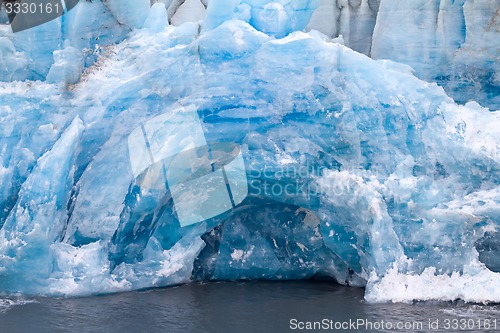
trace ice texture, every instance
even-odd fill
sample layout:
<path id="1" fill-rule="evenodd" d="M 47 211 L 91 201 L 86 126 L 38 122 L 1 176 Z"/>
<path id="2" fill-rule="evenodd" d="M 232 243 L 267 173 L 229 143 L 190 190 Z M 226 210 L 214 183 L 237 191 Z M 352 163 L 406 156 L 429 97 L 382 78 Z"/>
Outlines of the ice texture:
<path id="1" fill-rule="evenodd" d="M 374 29 L 371 56 L 377 59 L 386 58 L 413 66 L 420 78 L 440 82 L 456 100 L 462 103 L 471 100 L 478 101 L 493 110 L 500 110 L 500 63 L 499 59 L 500 49 L 500 0 L 494 0 L 452 0 L 430 1 L 421 0 L 413 1 L 382 0 Z"/>
<path id="2" fill-rule="evenodd" d="M 0 59 L 10 66 L 0 67 L 0 82 L 21 79 L 45 79 L 52 65 L 61 67 L 59 51 L 67 47 L 66 39 L 70 39 L 70 45 L 80 51 L 85 61 L 82 67 L 79 62 L 66 66 L 83 69 L 91 65 L 102 51 L 101 46 L 120 42 L 132 29 L 148 27 L 153 19 L 161 27 L 171 24 L 177 26 L 189 22 L 204 22 L 205 26 L 212 28 L 231 18 L 247 21 L 257 29 L 273 36 L 282 37 L 291 32 L 305 29 L 320 31 L 332 39 L 342 36 L 346 46 L 376 59 L 388 59 L 410 65 L 418 77 L 427 81 L 436 82 L 445 88 L 446 92 L 458 102 L 463 104 L 469 101 L 475 101 L 492 110 L 500 110 L 500 71 L 499 64 L 500 44 L 498 36 L 500 25 L 500 0 L 439 0 L 435 1 L 419 0 L 412 1 L 380 0 L 283 0 L 276 1 L 258 0 L 175 0 L 108 1 L 97 0 L 92 2 L 82 1 L 61 19 L 30 30 L 26 37 L 17 39 L 1 21 L 7 22 L 5 10 L 0 7 Z M 36 48 L 31 50 L 35 43 L 22 43 L 23 40 L 43 40 L 51 42 L 36 44 Z M 208 9 L 212 12 L 205 21 Z M 69 75 L 68 83 L 75 81 Z"/>
<path id="3" fill-rule="evenodd" d="M 500 48 L 500 0 L 443 0 L 431 1 L 421 0 L 409 1 L 387 0 L 359 0 L 351 1 L 321 0 L 320 7 L 314 14 L 307 29 L 316 29 L 332 38 L 342 35 L 346 45 L 355 50 L 377 59 L 388 59 L 410 65 L 415 69 L 417 76 L 428 81 L 434 81 L 442 85 L 451 96 L 461 103 L 474 100 L 495 111 L 500 108 L 499 60 Z"/>
<path id="4" fill-rule="evenodd" d="M 60 19 L 14 35 L 2 26 L 0 72 L 5 80 L 25 80 L 0 83 L 0 293 L 59 296 L 87 295 L 174 285 L 195 280 L 280 279 L 328 278 L 345 285 L 366 286 L 366 299 L 372 302 L 461 299 L 479 302 L 500 302 L 500 263 L 498 254 L 500 221 L 500 114 L 474 102 L 458 105 L 439 85 L 416 78 L 413 67 L 388 60 L 375 60 L 348 47 L 355 39 L 346 36 L 347 47 L 316 31 L 303 32 L 314 20 L 313 9 L 328 5 L 323 1 L 209 1 L 203 20 L 172 23 L 171 5 L 181 9 L 182 1 L 159 1 L 150 8 L 139 2 L 130 7 L 83 1 Z M 240 186 L 243 180 L 233 176 L 245 169 L 248 194 L 233 192 L 235 207 L 199 223 L 182 225 L 174 196 L 153 187 L 145 189 L 141 162 L 150 164 L 143 151 L 184 153 L 177 146 L 192 148 L 185 139 L 194 121 L 191 133 L 196 145 L 233 144 L 240 147 L 244 165 L 226 178 Z M 495 76 L 494 68 L 485 65 L 493 56 L 489 47 L 480 51 L 470 41 L 468 49 L 484 72 Z M 178 113 L 194 117 L 163 130 L 157 126 Z M 206 198 L 205 184 L 197 183 L 193 206 Z M 344 6 L 366 13 L 365 1 L 345 1 Z M 145 149 L 138 129 L 152 140 Z M 454 44 L 456 35 L 450 33 L 447 43 Z M 432 41 L 432 33 L 416 37 Z M 479 16 L 474 27 L 483 31 Z M 406 48 L 412 56 L 421 50 Z M 367 13 L 366 27 L 374 22 Z M 485 95 L 492 104 L 497 96 Z M 203 130 L 203 140 L 196 137 Z"/>

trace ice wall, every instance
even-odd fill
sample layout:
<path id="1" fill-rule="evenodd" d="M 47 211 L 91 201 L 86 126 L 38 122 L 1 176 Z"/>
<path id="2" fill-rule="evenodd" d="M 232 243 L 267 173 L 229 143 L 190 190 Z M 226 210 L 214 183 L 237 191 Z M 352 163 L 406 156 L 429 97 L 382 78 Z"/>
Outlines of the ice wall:
<path id="1" fill-rule="evenodd" d="M 60 66 L 60 60 L 65 48 L 70 47 L 75 48 L 78 54 L 74 55 L 75 62 L 69 66 L 79 66 L 79 73 L 83 72 L 84 67 L 94 63 L 101 51 L 100 47 L 110 45 L 122 40 L 132 29 L 142 27 L 149 12 L 149 2 L 132 2 L 109 1 L 105 3 L 101 1 L 80 1 L 73 9 L 63 16 L 34 28 L 15 33 L 14 34 L 8 25 L 0 25 L 0 63 L 12 63 L 8 66 L 0 66 L 0 81 L 23 80 L 45 80 L 52 65 Z M 67 83 L 76 83 L 74 79 Z M 65 52 L 71 52 L 70 48 Z"/>
<path id="2" fill-rule="evenodd" d="M 417 79 L 410 66 L 388 60 L 373 60 L 318 33 L 302 33 L 315 9 L 326 4 L 315 1 L 291 2 L 211 1 L 202 20 L 175 25 L 168 23 L 171 3 L 156 3 L 150 8 L 142 2 L 131 4 L 141 13 L 130 19 L 130 8 L 98 2 L 82 2 L 65 17 L 15 36 L 2 26 L 2 76 L 40 78 L 48 72 L 46 81 L 0 82 L 0 293 L 69 296 L 84 295 L 172 285 L 197 280 L 329 278 L 346 285 L 367 286 L 366 298 L 371 301 L 453 300 L 458 298 L 478 302 L 500 302 L 498 250 L 500 211 L 500 115 L 473 102 L 458 106 L 438 85 Z M 171 190 L 140 187 L 150 174 L 136 175 L 131 162 L 130 137 L 149 122 L 195 109 L 207 144 L 218 142 L 241 146 L 249 191 L 245 201 L 217 216 L 189 226 L 182 225 Z M 484 66 L 494 55 L 487 48 L 479 52 L 472 41 L 488 28 L 489 2 L 474 2 L 462 8 L 485 9 L 469 22 L 475 22 L 457 56 L 467 48 L 485 74 L 497 75 Z M 451 56 L 437 47 L 432 33 L 415 34 L 414 25 L 421 19 L 423 28 L 432 23 L 437 6 L 420 11 L 426 15 L 403 22 L 405 34 L 420 38 L 419 47 L 407 47 L 408 58 L 424 51 L 437 58 Z M 181 123 L 157 144 L 159 151 L 168 150 L 168 142 L 182 142 L 187 130 Z M 366 11 L 370 3 L 350 2 L 349 13 Z M 206 200 L 209 191 L 193 197 L 193 203 Z M 182 5 L 199 5 L 192 1 L 178 4 L 178 14 Z M 494 44 L 495 31 L 485 36 Z M 409 15 L 405 5 L 399 11 Z"/>
<path id="3" fill-rule="evenodd" d="M 372 38 L 375 25 L 380 4 L 380 0 L 339 0 L 320 0 L 320 6 L 315 12 L 308 26 L 308 29 L 315 29 L 333 38 L 342 35 L 347 45 L 353 49 L 370 56 L 372 44 Z"/>
<path id="4" fill-rule="evenodd" d="M 426 80 L 436 82 L 443 86 L 452 97 L 462 103 L 472 100 L 478 101 L 493 110 L 499 109 L 500 86 L 498 82 L 500 45 L 499 44 L 499 15 L 500 2 L 496 0 L 473 1 L 469 0 L 407 1 L 388 0 L 374 1 L 361 0 L 351 1 L 322 0 L 320 7 L 313 16 L 308 28 L 318 30 L 333 38 L 342 35 L 348 47 L 377 59 L 388 59 L 410 65 L 415 69 L 418 76 Z"/>
<path id="5" fill-rule="evenodd" d="M 410 65 L 415 69 L 418 76 L 429 81 L 435 81 L 444 86 L 451 96 L 460 102 L 475 100 L 494 110 L 499 109 L 500 86 L 498 79 L 500 71 L 499 59 L 500 49 L 500 1 L 492 0 L 472 1 L 468 0 L 454 1 L 402 1 L 382 0 L 379 11 L 373 37 L 371 56 L 376 59 L 390 59 Z"/>
<path id="6" fill-rule="evenodd" d="M 441 84 L 451 96 L 461 104 L 473 100 L 493 110 L 499 109 L 499 64 L 499 0 L 440 0 L 434 1 L 356 0 L 274 1 L 217 1 L 212 10 L 223 12 L 229 10 L 232 17 L 248 21 L 256 28 L 273 36 L 282 37 L 291 31 L 307 29 L 317 30 L 332 38 L 342 35 L 346 46 L 377 59 L 388 59 L 412 66 L 420 78 Z M 103 4 L 100 0 L 91 2 L 83 1 L 61 20 L 30 30 L 23 36 L 10 34 L 6 25 L 0 28 L 1 45 L 3 62 L 10 64 L 0 69 L 0 80 L 7 81 L 19 79 L 45 79 L 51 66 L 61 59 L 65 47 L 70 46 L 81 52 L 83 60 L 71 65 L 73 72 L 78 66 L 82 69 L 94 62 L 102 47 L 122 40 L 131 29 L 142 28 L 149 13 L 149 5 L 157 3 L 165 5 L 167 24 L 180 25 L 187 22 L 201 22 L 205 18 L 209 0 L 157 0 L 133 2 L 109 1 Z M 68 75 L 69 83 L 74 83 L 73 75 Z M 93 19 L 88 25 L 88 17 Z"/>
<path id="7" fill-rule="evenodd" d="M 72 88 L 43 82 L 0 83 L 1 177 L 0 288 L 1 292 L 66 296 L 94 294 L 185 283 L 192 280 L 285 279 L 328 277 L 342 284 L 366 286 L 369 301 L 461 298 L 478 302 L 499 301 L 497 261 L 488 256 L 499 224 L 499 115 L 473 103 L 459 107 L 437 85 L 418 80 L 409 67 L 388 61 L 376 61 L 316 34 L 294 33 L 280 40 L 264 33 L 243 20 L 228 20 L 199 34 L 198 23 L 164 27 L 166 23 L 152 19 L 148 29 L 137 30 L 87 71 L 83 79 Z M 129 135 L 141 125 L 156 117 L 195 108 L 207 142 L 230 142 L 240 145 L 245 164 L 249 193 L 244 202 L 228 212 L 199 224 L 182 227 L 176 214 L 175 205 L 170 196 L 142 189 L 136 182 L 130 162 Z M 184 133 L 181 126 L 168 139 L 169 143 Z"/>

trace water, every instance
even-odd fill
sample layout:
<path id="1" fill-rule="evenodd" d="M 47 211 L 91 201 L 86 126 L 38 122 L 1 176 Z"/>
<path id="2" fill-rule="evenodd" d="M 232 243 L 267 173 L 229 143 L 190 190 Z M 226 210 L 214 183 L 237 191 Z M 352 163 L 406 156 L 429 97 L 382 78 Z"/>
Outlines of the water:
<path id="1" fill-rule="evenodd" d="M 473 305 L 461 303 L 367 304 L 363 299 L 363 289 L 345 287 L 323 282 L 250 282 L 246 283 L 216 283 L 187 285 L 171 288 L 74 299 L 50 299 L 46 298 L 28 299 L 12 298 L 0 300 L 0 332 L 14 333 L 36 332 L 40 333 L 69 332 L 166 332 L 296 332 L 300 321 L 307 326 L 307 322 L 322 321 L 327 322 L 334 329 L 321 331 L 335 331 L 335 325 L 361 320 L 373 326 L 367 330 L 365 326 L 357 326 L 359 331 L 388 332 L 453 332 L 461 331 L 474 332 L 500 332 L 500 305 Z M 406 329 L 388 329 L 389 322 L 394 325 L 398 323 L 413 327 Z M 468 329 L 460 329 L 457 325 L 468 325 Z M 483 328 L 489 321 L 490 331 Z"/>

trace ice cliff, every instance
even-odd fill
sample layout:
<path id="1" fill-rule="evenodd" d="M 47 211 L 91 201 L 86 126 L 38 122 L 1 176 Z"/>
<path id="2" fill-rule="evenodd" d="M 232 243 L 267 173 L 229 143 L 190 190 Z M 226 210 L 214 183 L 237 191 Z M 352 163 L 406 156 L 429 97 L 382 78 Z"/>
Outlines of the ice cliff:
<path id="1" fill-rule="evenodd" d="M 472 64 L 480 69 L 471 72 L 484 106 L 497 104 L 498 71 L 498 26 L 496 1 L 418 1 L 405 6 L 403 2 L 351 1 L 267 1 L 263 0 L 159 1 L 151 6 L 147 1 L 82 1 L 64 16 L 38 27 L 13 34 L 7 25 L 1 26 L 0 53 L 0 130 L 0 293 L 75 296 L 171 285 L 197 280 L 275 279 L 329 278 L 343 284 L 365 287 L 368 301 L 454 300 L 500 302 L 499 226 L 500 222 L 500 114 L 474 102 L 458 105 L 441 87 L 414 76 L 447 75 L 432 69 L 432 64 L 455 73 L 456 67 L 468 74 Z M 347 46 L 375 57 L 393 58 L 414 66 L 369 57 Z M 455 86 L 464 96 L 474 90 Z M 402 13 L 413 20 L 393 19 Z M 450 78 L 447 85 L 460 84 Z"/>
<path id="2" fill-rule="evenodd" d="M 500 109 L 500 71 L 499 66 L 500 42 L 498 36 L 500 25 L 500 0 L 414 0 L 410 1 L 388 0 L 318 0 L 310 2 L 313 13 L 307 28 L 317 30 L 332 38 L 342 36 L 346 46 L 377 59 L 388 59 L 410 65 L 419 78 L 441 84 L 450 96 L 461 104 L 473 100 L 492 110 Z M 64 49 L 68 44 L 80 50 L 85 49 L 83 57 L 87 65 L 91 65 L 100 51 L 99 46 L 121 41 L 131 29 L 142 27 L 149 10 L 149 0 L 125 1 L 110 0 L 105 2 L 81 1 L 77 9 L 41 29 L 32 29 L 23 35 L 11 36 L 6 27 L 0 30 L 0 36 L 3 61 L 11 64 L 0 69 L 0 80 L 7 81 L 14 79 L 44 79 L 50 67 L 59 58 L 53 51 Z M 280 21 L 300 25 L 299 14 L 289 20 L 283 19 L 292 13 L 295 1 L 275 1 L 283 10 L 265 1 L 249 0 L 238 4 L 241 14 L 246 15 L 254 26 L 269 33 L 273 29 L 295 30 L 299 27 L 278 27 Z M 158 3 L 165 5 L 167 19 L 173 26 L 203 20 L 209 0 L 151 0 L 151 4 Z M 265 16 L 279 9 L 285 16 L 267 21 Z M 0 8 L 0 23 L 7 20 L 5 11 Z M 46 40 L 43 45 L 25 42 L 29 40 Z M 269 7 L 264 11 L 258 10 L 265 5 Z M 34 54 L 38 60 L 33 64 Z M 258 27 L 264 23 L 268 27 Z"/>

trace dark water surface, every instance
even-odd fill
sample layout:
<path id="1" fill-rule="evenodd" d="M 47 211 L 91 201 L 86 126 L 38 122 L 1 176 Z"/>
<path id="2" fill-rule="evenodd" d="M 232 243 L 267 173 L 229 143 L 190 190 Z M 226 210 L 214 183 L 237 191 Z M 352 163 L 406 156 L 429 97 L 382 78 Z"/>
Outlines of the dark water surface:
<path id="1" fill-rule="evenodd" d="M 308 332 L 317 331 L 328 332 L 345 331 L 334 328 L 348 327 L 350 331 L 393 332 L 500 332 L 500 305 L 487 306 L 458 303 L 368 304 L 363 299 L 363 289 L 345 287 L 323 282 L 249 282 L 245 283 L 222 283 L 194 284 L 171 288 L 74 299 L 0 299 L 0 333 L 53 332 L 223 332 Z M 316 330 L 299 330 L 300 325 L 312 328 L 316 320 Z M 321 322 L 324 329 L 318 329 Z M 361 322 L 365 324 L 352 326 Z"/>

